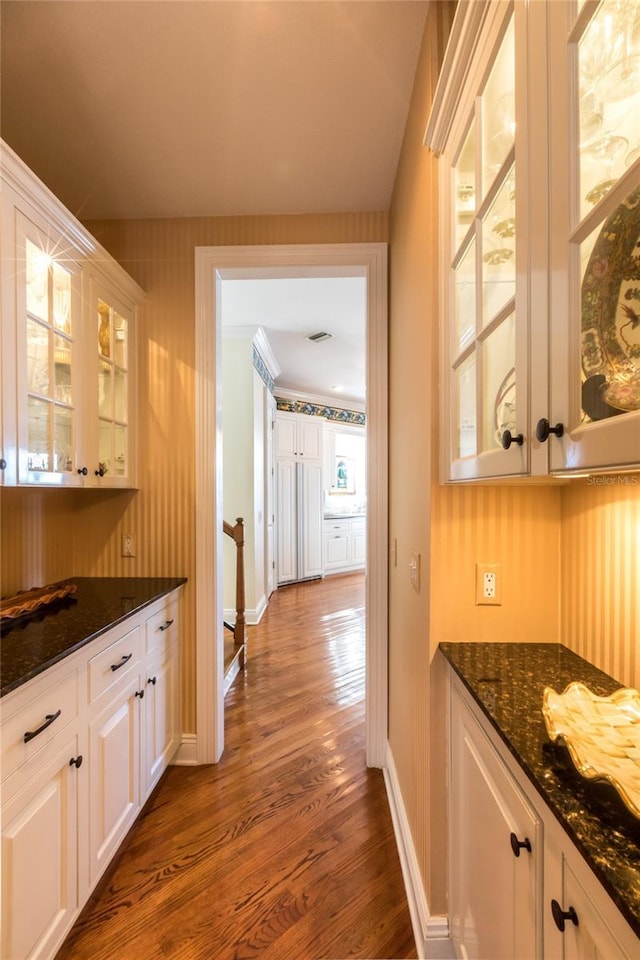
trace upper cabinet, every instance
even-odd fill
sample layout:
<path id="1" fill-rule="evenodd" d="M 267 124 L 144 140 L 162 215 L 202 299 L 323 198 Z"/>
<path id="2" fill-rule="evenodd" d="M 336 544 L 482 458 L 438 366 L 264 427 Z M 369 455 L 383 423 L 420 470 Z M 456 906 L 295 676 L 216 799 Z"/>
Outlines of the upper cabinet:
<path id="1" fill-rule="evenodd" d="M 278 411 L 276 415 L 276 457 L 281 458 L 289 458 L 297 460 L 321 460 L 323 455 L 323 438 L 324 418 L 310 415 Z"/>
<path id="2" fill-rule="evenodd" d="M 448 481 L 632 468 L 640 465 L 640 194 L 640 6 L 633 0 L 536 3 L 491 1 L 459 4 L 427 131 L 427 144 L 440 156 L 442 440 L 442 479 Z"/>
<path id="3" fill-rule="evenodd" d="M 135 486 L 135 457 L 133 412 L 135 408 L 135 319 L 142 291 L 9 149 L 2 145 L 1 249 L 2 253 L 2 483 L 71 486 Z"/>

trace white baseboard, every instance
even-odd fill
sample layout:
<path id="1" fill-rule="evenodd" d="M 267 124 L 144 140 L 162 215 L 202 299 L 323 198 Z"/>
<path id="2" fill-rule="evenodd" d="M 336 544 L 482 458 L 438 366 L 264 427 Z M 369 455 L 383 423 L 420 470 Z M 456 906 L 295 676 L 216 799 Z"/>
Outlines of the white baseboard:
<path id="1" fill-rule="evenodd" d="M 245 609 L 245 622 L 249 625 L 257 625 L 260 621 L 267 607 L 267 598 L 263 595 L 259 600 L 256 608 L 249 608 Z M 236 613 L 235 608 L 229 609 L 223 609 L 223 618 L 225 622 L 235 625 Z"/>
<path id="2" fill-rule="evenodd" d="M 455 960 L 455 954 L 452 942 L 449 937 L 448 918 L 444 916 L 430 914 L 422 878 L 390 745 L 387 742 L 386 763 L 383 771 L 410 914 L 418 956 L 422 960 Z"/>
<path id="3" fill-rule="evenodd" d="M 183 734 L 181 743 L 172 761 L 173 765 L 198 765 L 197 752 L 197 734 Z"/>

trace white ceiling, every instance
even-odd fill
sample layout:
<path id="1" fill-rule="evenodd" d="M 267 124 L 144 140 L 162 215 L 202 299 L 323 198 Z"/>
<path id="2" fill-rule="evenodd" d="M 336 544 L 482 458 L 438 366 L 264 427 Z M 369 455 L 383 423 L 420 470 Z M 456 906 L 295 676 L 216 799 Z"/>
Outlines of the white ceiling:
<path id="1" fill-rule="evenodd" d="M 0 7 L 0 130 L 3 138 L 81 220 L 388 210 L 428 4 L 419 0 L 81 0 L 2 0 Z M 327 281 L 261 281 L 263 286 L 236 290 L 224 322 L 264 326 L 282 371 L 277 385 L 330 396 L 333 385 L 343 385 L 342 400 L 364 402 L 365 320 L 357 281 Z M 336 334 L 332 340 L 312 346 L 303 336 L 322 328 Z"/>
<path id="2" fill-rule="evenodd" d="M 276 388 L 328 397 L 337 406 L 365 403 L 366 280 L 361 277 L 331 277 L 333 278 L 243 279 L 222 281 L 222 329 L 262 327 L 281 371 L 276 380 Z M 306 339 L 309 335 L 321 331 L 333 334 L 331 339 L 314 343 Z"/>
<path id="3" fill-rule="evenodd" d="M 428 3 L 409 0 L 67 0 L 1 0 L 1 130 L 4 139 L 80 219 L 367 211 L 388 209 Z"/>

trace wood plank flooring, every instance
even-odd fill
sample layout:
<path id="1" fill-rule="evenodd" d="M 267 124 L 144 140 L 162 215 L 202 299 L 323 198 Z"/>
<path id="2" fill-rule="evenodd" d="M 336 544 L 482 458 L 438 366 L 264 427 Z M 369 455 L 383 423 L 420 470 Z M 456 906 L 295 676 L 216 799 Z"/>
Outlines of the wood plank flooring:
<path id="1" fill-rule="evenodd" d="M 57 960 L 153 960 L 164 957 L 195 960 L 344 960 L 355 957 L 400 960 L 417 957 L 381 771 L 366 769 L 364 746 L 364 576 L 352 575 L 282 588 L 274 594 L 260 626 L 250 628 L 248 669 L 236 679 L 226 698 L 226 749 L 219 765 L 169 768 L 59 953 Z"/>

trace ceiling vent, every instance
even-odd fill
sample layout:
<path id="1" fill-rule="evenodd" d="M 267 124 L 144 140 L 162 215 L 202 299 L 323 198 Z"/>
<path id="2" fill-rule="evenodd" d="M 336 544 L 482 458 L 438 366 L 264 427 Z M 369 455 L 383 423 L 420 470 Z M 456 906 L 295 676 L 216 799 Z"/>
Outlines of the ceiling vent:
<path id="1" fill-rule="evenodd" d="M 330 339 L 334 336 L 327 332 L 318 332 L 307 337 L 308 340 L 315 343 Z"/>

